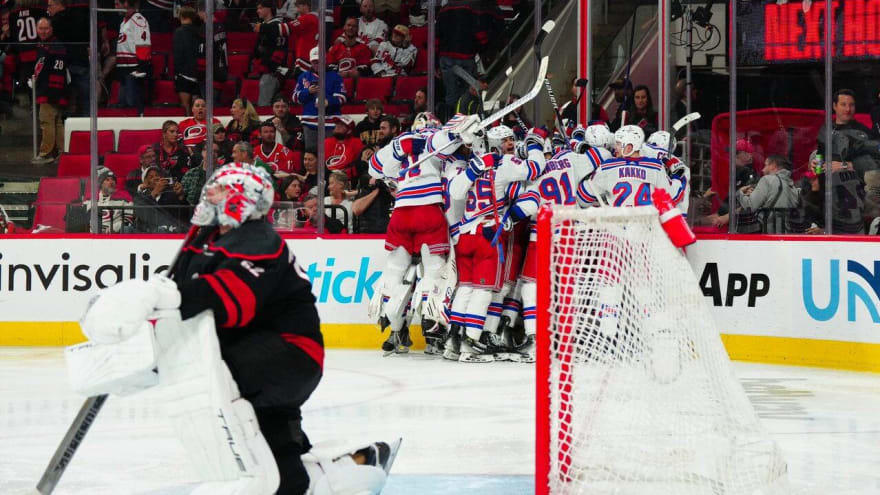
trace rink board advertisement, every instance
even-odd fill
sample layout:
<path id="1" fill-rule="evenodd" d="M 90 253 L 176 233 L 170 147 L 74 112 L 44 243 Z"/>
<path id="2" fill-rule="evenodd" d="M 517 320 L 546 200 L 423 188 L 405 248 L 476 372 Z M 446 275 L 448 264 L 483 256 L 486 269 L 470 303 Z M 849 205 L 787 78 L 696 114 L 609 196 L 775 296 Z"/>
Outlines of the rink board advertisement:
<path id="1" fill-rule="evenodd" d="M 880 244 L 871 242 L 800 241 L 790 237 L 783 240 L 701 240 L 687 252 L 697 280 L 733 359 L 880 371 Z M 96 289 L 123 279 L 146 277 L 163 270 L 180 245 L 180 239 L 143 237 L 101 238 L 81 237 L 71 238 L 6 237 L 0 245 L 0 345 L 67 345 L 83 340 L 77 321 Z M 313 286 L 328 347 L 378 348 L 384 337 L 367 317 L 368 302 L 380 287 L 385 255 L 383 239 L 375 238 L 291 238 L 286 240 Z"/>

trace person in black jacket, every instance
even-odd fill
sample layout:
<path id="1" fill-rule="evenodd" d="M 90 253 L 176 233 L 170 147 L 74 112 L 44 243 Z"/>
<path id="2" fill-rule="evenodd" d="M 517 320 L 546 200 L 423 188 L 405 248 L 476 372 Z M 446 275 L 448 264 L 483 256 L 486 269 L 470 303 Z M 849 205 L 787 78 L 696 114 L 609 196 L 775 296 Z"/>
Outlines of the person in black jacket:
<path id="1" fill-rule="evenodd" d="M 64 130 L 61 113 L 68 103 L 67 61 L 68 62 L 67 50 L 64 44 L 60 43 L 54 35 L 52 22 L 44 17 L 37 22 L 37 31 L 40 42 L 35 66 L 33 83 L 35 87 L 36 101 L 39 105 L 39 118 L 42 137 L 38 156 L 31 161 L 36 165 L 45 165 L 53 162 L 55 156 L 63 151 Z"/>
<path id="2" fill-rule="evenodd" d="M 194 23 L 197 17 L 194 9 L 188 6 L 180 7 L 178 17 L 181 25 L 174 31 L 173 38 L 174 86 L 186 116 L 191 116 L 192 97 L 200 92 L 197 66 L 201 37 Z"/>
<path id="3" fill-rule="evenodd" d="M 215 104 L 220 103 L 224 86 L 228 78 L 228 59 L 227 36 L 225 24 L 218 22 L 216 12 L 213 19 L 213 78 L 214 100 Z M 197 67 L 202 95 L 206 95 L 206 29 L 202 26 L 198 31 L 200 36 Z M 204 1 L 200 0 L 198 14 L 203 26 L 207 22 Z"/>
<path id="4" fill-rule="evenodd" d="M 253 54 L 253 73 L 260 75 L 258 106 L 269 106 L 281 87 L 281 79 L 285 77 L 288 70 L 286 66 L 288 43 L 289 27 L 281 18 L 276 16 L 276 7 L 273 0 L 260 0 L 256 11 L 261 21 L 254 26 L 254 31 L 258 33 L 257 43 Z"/>
<path id="5" fill-rule="evenodd" d="M 89 79 L 89 58 L 88 54 L 89 32 L 87 28 L 89 21 L 89 12 L 87 6 L 78 5 L 74 6 L 67 0 L 48 0 L 47 11 L 51 17 L 55 34 L 60 42 L 65 42 L 68 53 L 68 68 L 70 75 L 72 89 L 75 97 L 76 109 L 73 115 L 86 117 L 89 113 L 90 84 Z"/>

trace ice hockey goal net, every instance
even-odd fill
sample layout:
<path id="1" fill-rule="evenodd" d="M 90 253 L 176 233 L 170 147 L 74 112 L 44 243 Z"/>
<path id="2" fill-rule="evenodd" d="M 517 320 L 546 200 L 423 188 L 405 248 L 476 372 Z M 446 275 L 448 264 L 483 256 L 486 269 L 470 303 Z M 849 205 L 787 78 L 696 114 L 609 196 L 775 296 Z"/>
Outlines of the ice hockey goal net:
<path id="1" fill-rule="evenodd" d="M 536 494 L 719 494 L 766 495 L 787 492 L 786 465 L 778 448 L 762 428 L 741 386 L 733 374 L 727 355 L 686 258 L 669 241 L 652 206 L 633 208 L 546 208 L 539 215 L 538 257 L 541 270 L 538 282 L 538 317 Z"/>

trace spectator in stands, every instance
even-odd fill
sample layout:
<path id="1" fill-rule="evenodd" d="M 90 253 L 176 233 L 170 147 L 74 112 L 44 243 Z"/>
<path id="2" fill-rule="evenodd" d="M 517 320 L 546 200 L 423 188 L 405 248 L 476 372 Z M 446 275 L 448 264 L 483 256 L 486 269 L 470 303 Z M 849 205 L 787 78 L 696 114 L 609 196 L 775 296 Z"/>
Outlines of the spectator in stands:
<path id="1" fill-rule="evenodd" d="M 633 92 L 633 109 L 632 114 L 627 116 L 627 124 L 632 123 L 641 127 L 645 133 L 647 137 L 658 129 L 658 118 L 656 110 L 654 109 L 653 102 L 649 88 L 644 85 L 637 85 Z"/>
<path id="2" fill-rule="evenodd" d="M 317 155 L 314 151 L 306 150 L 303 154 L 303 174 L 298 176 L 303 182 L 303 189 L 307 192 L 313 194 L 317 194 L 318 174 L 318 159 Z"/>
<path id="3" fill-rule="evenodd" d="M 290 202 L 301 202 L 307 193 L 304 189 L 302 181 L 299 176 L 291 175 L 283 180 L 280 188 L 281 192 L 279 197 L 279 201 Z"/>
<path id="4" fill-rule="evenodd" d="M 214 41 L 213 56 L 214 61 L 213 75 L 214 103 L 219 103 L 222 99 L 223 89 L 228 78 L 228 67 L 229 67 L 226 29 L 215 10 L 213 17 L 213 37 Z M 206 33 L 204 29 L 200 29 L 198 33 L 200 37 L 199 42 L 197 68 L 201 94 L 207 95 L 206 88 Z M 203 25 L 207 22 L 205 9 L 204 0 L 198 0 L 198 15 Z M 226 11 L 221 11 L 224 16 Z"/>
<path id="5" fill-rule="evenodd" d="M 271 176 L 274 172 L 271 166 L 255 156 L 254 148 L 250 142 L 242 141 L 234 143 L 232 154 L 232 162 L 251 164 L 255 166 L 263 168 Z"/>
<path id="6" fill-rule="evenodd" d="M 0 92 L 0 111 L 8 116 L 12 116 L 12 109 L 10 104 L 14 99 L 13 93 L 16 85 L 24 82 L 30 79 L 34 72 L 34 68 L 37 57 L 37 46 L 40 40 L 35 28 L 39 19 L 47 15 L 47 10 L 42 8 L 39 1 L 34 0 L 29 1 L 20 1 L 15 5 L 7 1 L 2 3 L 6 8 L 0 8 L 0 40 L 3 44 L 5 55 L 2 59 L 2 92 Z M 21 29 L 27 25 L 28 29 Z"/>
<path id="7" fill-rule="evenodd" d="M 181 106 L 184 108 L 185 116 L 191 116 L 192 97 L 200 93 L 198 71 L 199 49 L 203 38 L 194 24 L 197 17 L 194 9 L 188 6 L 180 7 L 178 15 L 180 26 L 175 31 L 173 37 L 173 49 L 172 58 L 174 65 L 174 88 L 178 95 Z"/>
<path id="8" fill-rule="evenodd" d="M 337 117 L 335 127 L 332 136 L 325 139 L 325 158 L 327 168 L 332 171 L 340 171 L 346 174 L 349 179 L 353 179 L 357 177 L 357 172 L 355 163 L 358 159 L 363 146 L 362 142 L 358 137 L 354 135 L 354 127 L 353 120 L 349 117 L 344 115 Z"/>
<path id="9" fill-rule="evenodd" d="M 676 83 L 674 90 L 677 99 L 671 111 L 671 122 L 676 122 L 687 114 L 687 79 L 679 79 Z M 697 103 L 699 92 L 692 81 L 690 90 L 692 107 Z M 696 131 L 699 127 L 699 120 L 690 123 L 692 131 Z"/>
<path id="10" fill-rule="evenodd" d="M 283 229 L 290 229 L 297 226 L 297 217 L 302 214 L 301 201 L 304 197 L 304 193 L 302 187 L 302 182 L 295 176 L 292 175 L 285 178 L 278 187 L 277 203 L 273 206 L 274 214 L 274 226 L 276 230 Z"/>
<path id="11" fill-rule="evenodd" d="M 133 195 L 134 204 L 138 207 L 136 211 L 136 215 L 139 231 L 146 232 L 170 233 L 184 231 L 188 223 L 189 209 L 181 207 L 186 206 L 184 198 L 184 190 L 181 183 L 163 175 L 160 167 L 152 166 L 144 170 L 142 183 L 137 189 L 137 194 Z"/>
<path id="12" fill-rule="evenodd" d="M 820 153 L 832 162 L 840 162 L 839 167 L 845 162 L 851 162 L 860 179 L 863 179 L 865 172 L 880 168 L 880 144 L 876 141 L 877 137 L 873 131 L 855 119 L 856 102 L 854 92 L 849 89 L 840 89 L 833 94 L 832 106 L 834 113 L 832 153 L 829 157 L 826 151 L 826 127 L 823 125 L 818 134 L 818 149 Z"/>
<path id="13" fill-rule="evenodd" d="M 184 145 L 191 152 L 192 148 L 205 140 L 207 135 L 206 118 L 206 103 L 204 98 L 200 97 L 193 98 L 192 112 L 192 116 L 181 120 L 179 124 L 179 133 Z M 215 116 L 212 123 L 221 123 Z"/>
<path id="14" fill-rule="evenodd" d="M 260 119 L 252 103 L 245 98 L 241 97 L 233 101 L 230 112 L 232 117 L 227 126 L 227 138 L 233 142 L 247 141 L 254 144 L 259 142 L 259 137 Z"/>
<path id="15" fill-rule="evenodd" d="M 415 64 L 418 49 L 412 45 L 408 27 L 401 25 L 397 25 L 392 32 L 391 40 L 382 41 L 379 46 L 372 61 L 371 69 L 376 76 L 387 77 L 394 77 L 408 74 Z"/>
<path id="16" fill-rule="evenodd" d="M 224 0 L 227 12 L 226 19 L 226 25 L 227 31 L 244 31 L 251 27 L 251 23 L 257 20 L 256 12 L 257 0 Z"/>
<path id="17" fill-rule="evenodd" d="M 481 14 L 476 7 L 480 4 L 467 0 L 451 0 L 438 12 L 436 21 L 437 29 L 439 63 L 443 85 L 445 89 L 445 116 L 450 116 L 458 100 L 468 89 L 468 85 L 453 73 L 453 66 L 459 66 L 472 76 L 477 77 L 477 68 L 475 57 L 479 49 L 488 43 L 488 34 L 482 24 Z"/>
<path id="18" fill-rule="evenodd" d="M 189 167 L 190 156 L 185 147 L 181 145 L 178 129 L 178 124 L 171 120 L 166 120 L 162 126 L 162 135 L 159 142 L 153 144 L 152 148 L 156 158 L 156 163 L 162 168 L 164 173 L 177 179 L 180 179 Z"/>
<path id="19" fill-rule="evenodd" d="M 254 25 L 254 31 L 259 34 L 253 54 L 253 61 L 252 74 L 259 75 L 259 91 L 258 106 L 269 106 L 280 90 L 282 80 L 288 72 L 286 65 L 289 28 L 276 13 L 276 6 L 273 0 L 260 0 L 257 7 L 257 12 L 260 22 Z"/>
<path id="20" fill-rule="evenodd" d="M 220 123 L 213 124 L 214 140 L 213 142 L 219 146 L 219 154 L 216 158 L 222 163 L 229 162 L 232 156 L 233 142 L 227 138 L 227 129 Z"/>
<path id="21" fill-rule="evenodd" d="M 368 76 L 373 75 L 370 66 L 373 53 L 366 45 L 359 40 L 358 33 L 358 19 L 350 16 L 345 22 L 342 34 L 327 53 L 326 57 L 329 69 L 336 70 L 343 78 L 356 78 L 360 76 Z"/>
<path id="22" fill-rule="evenodd" d="M 47 12 L 51 17 L 54 33 L 58 40 L 65 43 L 68 54 L 68 69 L 70 76 L 70 83 L 76 105 L 76 116 L 88 116 L 90 92 L 88 47 L 89 39 L 89 30 L 84 28 L 89 23 L 89 13 L 87 4 L 69 5 L 69 0 L 49 0 L 47 6 Z"/>
<path id="23" fill-rule="evenodd" d="M 150 27 L 148 22 L 144 16 L 138 12 L 138 0 L 116 0 L 117 8 L 124 8 L 125 12 L 117 40 L 116 59 L 115 65 L 121 78 L 119 100 L 121 107 L 132 107 L 137 109 L 138 113 L 142 113 L 144 105 L 144 95 L 150 94 L 148 82 L 152 75 L 151 60 L 151 48 Z"/>
<path id="24" fill-rule="evenodd" d="M 735 144 L 735 188 L 739 190 L 747 186 L 752 186 L 756 185 L 759 179 L 754 168 L 754 158 L 755 150 L 751 143 L 746 139 L 738 139 Z M 706 221 L 717 228 L 722 228 L 729 224 L 729 204 L 730 198 L 728 197 L 721 204 L 717 212 L 706 217 Z M 742 219 L 746 225 L 752 224 L 753 228 L 757 220 L 752 213 L 747 213 L 738 217 L 738 225 Z M 704 198 L 708 199 L 717 194 L 717 192 L 710 188 L 704 194 Z"/>
<path id="25" fill-rule="evenodd" d="M 875 135 L 880 136 L 880 89 L 875 94 L 875 101 L 870 113 L 872 122 L 872 130 Z"/>
<path id="26" fill-rule="evenodd" d="M 317 72 L 310 70 L 299 76 L 293 95 L 293 102 L 303 105 L 303 113 L 302 117 L 305 146 L 305 150 L 315 150 L 317 146 L 317 123 L 318 116 L 317 105 L 319 86 Z M 342 79 L 337 72 L 330 70 L 325 70 L 324 92 L 326 101 L 325 116 L 325 130 L 330 130 L 335 126 L 333 116 L 341 116 L 341 106 L 346 103 L 347 99 Z M 310 56 L 311 62 L 316 66 L 318 59 L 319 51 L 317 46 L 312 49 Z"/>
<path id="27" fill-rule="evenodd" d="M 99 210 L 101 221 L 101 233 L 127 233 L 132 231 L 134 215 L 133 203 L 127 195 L 117 193 L 117 180 L 115 175 L 108 167 L 98 167 L 97 174 L 99 187 L 97 207 L 113 207 Z M 89 199 L 83 202 L 87 212 L 92 208 L 93 201 Z M 129 210 L 123 207 L 131 207 Z"/>
<path id="28" fill-rule="evenodd" d="M 46 165 L 54 162 L 56 156 L 64 150 L 64 126 L 62 120 L 62 114 L 68 102 L 67 61 L 68 63 L 67 51 L 64 45 L 59 43 L 54 36 L 52 22 L 43 16 L 37 23 L 37 33 L 40 40 L 33 78 L 36 97 L 36 101 L 39 105 L 39 117 L 41 133 L 41 140 L 38 155 L 31 162 L 35 165 Z"/>
<path id="29" fill-rule="evenodd" d="M 865 187 L 857 172 L 849 162 L 832 161 L 824 163 L 815 158 L 815 151 L 811 163 L 813 167 L 805 176 L 810 184 L 810 188 L 803 196 L 803 205 L 806 210 L 814 212 L 812 219 L 814 223 L 807 229 L 806 234 L 824 234 L 825 220 L 826 174 L 830 168 L 832 175 L 833 190 L 832 195 L 832 225 L 829 233 L 836 234 L 847 234 L 856 235 L 865 233 Z"/>
<path id="30" fill-rule="evenodd" d="M 157 162 L 157 157 L 154 146 L 146 145 L 141 145 L 138 150 L 139 167 L 128 174 L 125 185 L 126 191 L 133 197 L 140 192 L 140 187 L 143 183 L 144 173 L 151 167 L 155 167 L 159 168 Z"/>
<path id="31" fill-rule="evenodd" d="M 518 139 L 524 139 L 529 130 L 533 127 L 533 124 L 526 115 L 523 106 L 521 106 L 502 117 L 501 124 L 511 128 Z M 511 93 L 507 100 L 507 104 L 511 103 L 521 97 L 519 94 Z M 521 121 L 524 125 L 520 125 Z"/>
<path id="32" fill-rule="evenodd" d="M 427 103 L 427 88 L 420 88 L 415 92 L 411 106 L 411 112 L 406 116 L 402 125 L 404 128 L 409 129 L 416 115 L 422 112 L 428 112 Z"/>
<path id="33" fill-rule="evenodd" d="M 299 224 L 300 228 L 307 232 L 316 232 L 318 225 L 318 216 L 320 213 L 318 206 L 318 195 L 310 194 L 305 197 L 303 208 L 303 212 L 305 216 Z M 333 234 L 344 233 L 346 228 L 342 222 L 328 216 L 324 212 L 324 223 L 326 232 Z"/>
<path id="34" fill-rule="evenodd" d="M 301 121 L 294 115 L 289 112 L 289 106 L 284 97 L 277 97 L 272 105 L 273 117 L 268 120 L 276 127 L 276 140 L 292 151 L 302 151 L 304 147 L 303 138 L 303 130 Z"/>
<path id="35" fill-rule="evenodd" d="M 288 23 L 291 38 L 294 40 L 294 49 L 295 65 L 297 77 L 302 73 L 311 70 L 312 66 L 311 53 L 314 48 L 317 48 L 317 42 L 320 18 L 317 12 L 312 12 L 310 0 L 296 0 L 295 5 L 298 15 L 296 18 Z"/>
<path id="36" fill-rule="evenodd" d="M 197 205 L 200 199 L 202 188 L 206 182 L 207 172 L 207 143 L 203 142 L 197 146 L 197 153 L 193 156 L 199 156 L 200 159 L 197 165 L 189 169 L 180 181 L 184 191 L 184 200 L 191 205 Z M 214 166 L 212 170 L 215 170 L 225 163 L 220 156 L 220 151 L 216 140 L 213 145 Z"/>
<path id="37" fill-rule="evenodd" d="M 364 146 L 372 148 L 377 144 L 379 137 L 379 128 L 383 110 L 383 106 L 381 100 L 377 99 L 371 99 L 366 102 L 366 117 L 359 122 L 355 128 L 355 133 L 360 139 Z"/>
<path id="38" fill-rule="evenodd" d="M 324 205 L 342 207 L 345 211 L 345 217 L 348 221 L 344 223 L 348 232 L 352 232 L 353 219 L 352 214 L 352 200 L 356 195 L 358 191 L 349 189 L 350 182 L 348 177 L 344 172 L 338 171 L 334 171 L 329 174 L 328 181 L 328 194 L 324 198 Z M 338 211 L 334 208 L 329 208 L 326 212 L 330 217 L 342 220 Z"/>
<path id="39" fill-rule="evenodd" d="M 773 211 L 779 209 L 787 209 L 795 207 L 798 202 L 798 193 L 791 178 L 791 163 L 781 155 L 770 155 L 765 160 L 762 175 L 756 185 L 745 185 L 737 191 L 736 199 L 743 212 L 749 213 L 754 211 L 758 213 L 756 220 L 763 223 L 763 228 L 759 230 L 766 233 L 784 233 L 788 231 L 787 226 L 788 211 Z"/>
<path id="40" fill-rule="evenodd" d="M 616 131 L 620 126 L 623 112 L 631 113 L 634 108 L 632 94 L 632 82 L 628 79 L 623 79 L 619 78 L 609 84 L 609 88 L 613 90 L 614 94 L 614 100 L 617 105 L 615 117 L 610 126 L 612 131 Z"/>
<path id="41" fill-rule="evenodd" d="M 395 199 L 394 195 L 383 181 L 370 177 L 367 186 L 361 189 L 352 204 L 352 212 L 356 217 L 357 233 L 382 234 L 386 233 Z"/>
<path id="42" fill-rule="evenodd" d="M 377 51 L 380 44 L 387 39 L 388 31 L 388 27 L 386 23 L 375 16 L 375 8 L 373 0 L 362 0 L 360 7 L 361 16 L 359 20 L 358 35 L 361 41 L 368 46 L 374 55 Z"/>
<path id="43" fill-rule="evenodd" d="M 276 126 L 270 121 L 265 121 L 260 128 L 260 144 L 254 149 L 254 156 L 270 166 L 273 172 L 281 171 L 286 173 L 297 172 L 301 171 L 298 164 L 294 164 L 293 155 L 289 149 L 276 141 Z"/>
<path id="44" fill-rule="evenodd" d="M 480 113 L 481 98 L 476 89 L 469 85 L 466 92 L 462 94 L 456 103 L 454 113 L 458 113 L 466 115 L 476 114 Z M 488 84 L 484 81 L 480 80 L 480 84 L 481 90 L 485 90 L 488 88 Z"/>
<path id="45" fill-rule="evenodd" d="M 560 108 L 560 113 L 564 121 L 575 122 L 585 124 L 582 119 L 578 119 L 579 105 L 577 102 L 583 91 L 586 91 L 586 88 L 582 88 L 576 85 L 578 77 L 576 76 L 571 79 L 570 97 L 569 101 L 565 102 Z M 590 102 L 591 106 L 591 121 L 597 121 L 608 122 L 608 116 L 604 109 L 595 102 Z M 588 95 L 584 95 L 589 100 Z"/>
<path id="46" fill-rule="evenodd" d="M 151 31 L 155 33 L 167 33 L 172 32 L 172 25 L 173 11 L 175 2 L 172 0 L 145 0 L 146 5 L 143 10 L 143 14 L 150 26 Z"/>

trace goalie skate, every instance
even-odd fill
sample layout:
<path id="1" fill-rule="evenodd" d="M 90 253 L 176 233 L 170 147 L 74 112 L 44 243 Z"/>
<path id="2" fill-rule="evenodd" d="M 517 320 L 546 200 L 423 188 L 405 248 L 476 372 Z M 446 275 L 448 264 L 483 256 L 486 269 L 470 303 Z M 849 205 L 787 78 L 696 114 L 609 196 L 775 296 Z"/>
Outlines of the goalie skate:
<path id="1" fill-rule="evenodd" d="M 382 348 L 385 357 L 386 357 L 392 354 L 405 354 L 409 352 L 409 348 L 413 345 L 413 343 L 410 337 L 408 327 L 404 326 L 400 331 L 392 331 L 387 340 L 383 343 Z"/>

